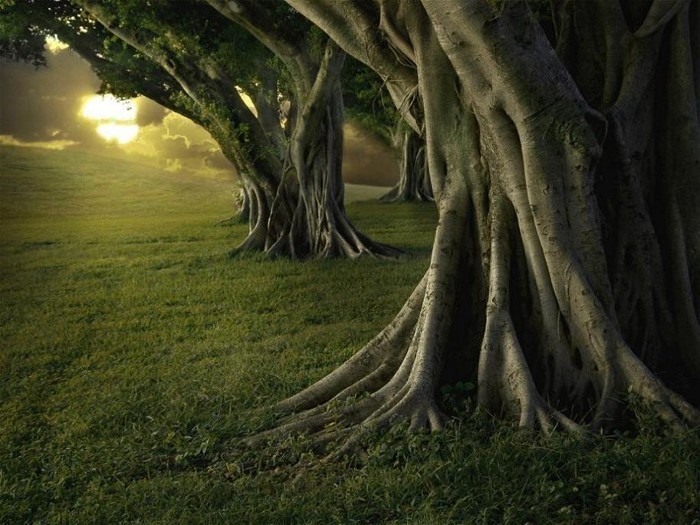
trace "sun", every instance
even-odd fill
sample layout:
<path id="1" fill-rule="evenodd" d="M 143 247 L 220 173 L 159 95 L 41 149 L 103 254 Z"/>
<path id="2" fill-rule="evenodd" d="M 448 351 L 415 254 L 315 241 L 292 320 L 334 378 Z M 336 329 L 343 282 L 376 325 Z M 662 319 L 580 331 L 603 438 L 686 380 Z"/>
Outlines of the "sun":
<path id="1" fill-rule="evenodd" d="M 123 122 L 135 121 L 136 117 L 136 106 L 131 100 L 120 100 L 111 95 L 94 95 L 86 98 L 81 110 L 81 115 L 88 119 L 101 121 L 103 120 Z"/>
<path id="2" fill-rule="evenodd" d="M 104 139 L 109 142 L 116 142 L 120 144 L 126 144 L 136 139 L 139 132 L 139 127 L 136 123 L 137 109 L 135 104 L 130 100 L 120 100 L 111 95 L 94 95 L 86 98 L 81 108 L 80 115 L 97 123 L 96 132 Z"/>

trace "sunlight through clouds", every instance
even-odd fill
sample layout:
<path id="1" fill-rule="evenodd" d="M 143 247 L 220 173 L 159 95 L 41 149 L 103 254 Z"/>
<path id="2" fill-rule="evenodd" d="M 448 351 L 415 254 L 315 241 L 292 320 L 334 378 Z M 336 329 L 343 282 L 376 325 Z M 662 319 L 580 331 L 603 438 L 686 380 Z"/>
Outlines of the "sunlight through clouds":
<path id="1" fill-rule="evenodd" d="M 96 129 L 97 133 L 107 141 L 113 141 L 122 144 L 126 144 L 135 140 L 139 133 L 139 126 L 135 124 L 107 123 L 99 124 Z"/>
<path id="2" fill-rule="evenodd" d="M 130 100 L 120 100 L 111 95 L 94 95 L 86 98 L 80 112 L 82 117 L 97 122 L 96 130 L 99 135 L 108 142 L 116 142 L 120 144 L 126 144 L 136 139 L 139 133 L 139 127 L 136 123 L 137 113 L 136 104 Z"/>

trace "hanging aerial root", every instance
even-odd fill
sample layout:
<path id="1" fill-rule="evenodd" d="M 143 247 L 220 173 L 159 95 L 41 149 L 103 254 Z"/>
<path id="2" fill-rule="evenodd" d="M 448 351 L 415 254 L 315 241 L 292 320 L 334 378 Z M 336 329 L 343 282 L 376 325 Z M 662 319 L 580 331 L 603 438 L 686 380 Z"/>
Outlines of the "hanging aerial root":
<path id="1" fill-rule="evenodd" d="M 512 206 L 515 217 L 510 219 L 514 235 L 516 227 L 522 246 L 527 270 L 533 282 L 532 291 L 532 300 L 541 335 L 539 343 L 547 365 L 545 390 L 552 392 L 567 392 L 571 398 L 579 398 L 589 382 L 588 378 L 578 372 L 571 358 L 568 339 L 562 332 L 562 317 L 535 222 L 527 191 L 524 162 L 522 155 L 508 153 L 522 151 L 522 146 L 516 127 L 511 119 L 502 111 L 493 111 L 493 117 L 496 125 L 491 133 L 491 142 L 494 146 L 494 155 L 501 167 L 498 173 L 502 179 L 500 183 L 502 190 L 507 196 L 509 204 L 501 204 L 507 207 Z M 504 209 L 497 218 L 496 224 L 500 228 L 512 228 L 507 222 L 508 210 Z M 494 240 L 504 233 L 497 230 L 493 232 Z M 504 253 L 507 248 L 498 246 L 498 251 Z M 590 368 L 589 363 L 583 363 L 583 368 Z M 504 243 L 506 238 L 499 242 Z"/>
<path id="2" fill-rule="evenodd" d="M 525 190 L 522 204 L 512 190 L 510 195 L 522 225 L 526 216 L 531 216 L 535 226 L 536 239 L 542 247 L 547 277 L 555 296 L 558 310 L 568 329 L 567 344 L 576 355 L 578 364 L 572 371 L 578 384 L 589 383 L 593 388 L 597 405 L 592 425 L 603 426 L 618 421 L 628 389 L 656 410 L 660 418 L 675 429 L 698 422 L 697 411 L 680 397 L 666 388 L 632 351 L 622 337 L 614 306 L 602 244 L 592 181 L 600 151 L 585 119 L 573 114 L 567 119 L 564 113 L 549 111 L 529 120 L 516 122 L 517 139 L 509 142 L 520 146 L 523 163 L 513 172 L 524 173 L 523 184 L 509 187 Z M 480 394 L 485 401 L 499 400 L 513 411 L 518 400 L 521 411 L 521 423 L 528 425 L 538 417 L 541 398 L 535 387 L 514 330 L 507 293 L 509 282 L 507 239 L 492 247 L 489 307 L 483 359 L 480 371 L 486 386 Z M 548 145 L 561 140 L 561 129 L 566 130 L 564 155 L 549 154 Z M 493 238 L 497 239 L 499 232 L 509 231 L 509 221 L 501 220 L 500 226 L 492 229 Z M 499 222 L 498 211 L 494 206 L 492 212 L 493 224 Z M 537 408 L 524 411 L 531 403 Z M 505 257 L 495 256 L 499 249 Z M 493 381 L 493 377 L 501 377 L 500 382 Z M 487 371 L 489 367 L 501 372 Z"/>
<path id="3" fill-rule="evenodd" d="M 628 394 L 632 393 L 651 407 L 666 424 L 679 431 L 689 425 L 700 425 L 700 412 L 680 396 L 668 389 L 631 349 L 623 339 L 615 318 L 608 312 L 597 296 L 586 276 L 584 268 L 571 252 L 563 251 L 550 260 L 550 274 L 555 288 L 566 292 L 560 295 L 568 304 L 562 313 L 571 331 L 572 339 L 584 360 L 594 363 L 598 374 L 604 379 L 592 425 L 596 429 L 617 421 L 621 406 Z"/>
<path id="4" fill-rule="evenodd" d="M 338 212 L 334 214 L 334 220 L 328 220 L 332 227 L 329 233 L 330 240 L 328 244 L 328 249 L 323 253 L 327 253 L 332 256 L 334 251 L 338 251 L 343 256 L 349 258 L 356 258 L 363 255 L 367 255 L 384 259 L 398 259 L 406 254 L 403 250 L 378 242 L 372 240 L 358 231 L 344 215 Z"/>
<path id="5" fill-rule="evenodd" d="M 486 325 L 479 362 L 478 379 L 478 400 L 480 405 L 497 412 L 505 411 L 511 414 L 518 414 L 519 426 L 525 428 L 540 428 L 549 433 L 557 424 L 573 431 L 582 431 L 581 427 L 548 404 L 542 397 L 537 389 L 516 333 L 509 310 L 510 298 L 510 236 L 515 220 L 512 208 L 502 192 L 496 187 L 492 193 L 491 230 L 491 258 L 490 262 Z"/>
<path id="6" fill-rule="evenodd" d="M 406 255 L 403 250 L 370 239 L 355 228 L 335 202 L 330 202 L 319 208 L 320 217 L 316 216 L 309 208 L 304 199 L 300 196 L 294 208 L 277 206 L 277 215 L 271 216 L 268 225 L 273 240 L 265 250 L 270 256 L 286 256 L 296 259 L 314 258 L 319 259 L 342 258 L 354 259 L 363 256 L 367 256 L 394 260 Z"/>
<path id="7" fill-rule="evenodd" d="M 654 0 L 641 27 L 633 35 L 638 38 L 645 38 L 655 33 L 665 26 L 665 24 L 669 21 L 688 3 L 687 0 Z"/>
<path id="8" fill-rule="evenodd" d="M 248 185 L 249 207 L 248 213 L 249 229 L 249 233 L 245 239 L 228 254 L 233 258 L 244 253 L 251 252 L 261 252 L 265 251 L 270 240 L 270 233 L 268 229 L 268 209 L 265 196 L 262 190 L 256 186 Z"/>
<path id="9" fill-rule="evenodd" d="M 501 312 L 490 314 L 480 359 L 479 374 L 479 404 L 498 412 L 504 410 L 508 413 L 517 417 L 521 428 L 535 429 L 539 428 L 546 432 L 550 432 L 555 428 L 559 427 L 578 433 L 583 432 L 583 427 L 552 407 L 542 396 L 537 389 L 508 313 L 502 310 Z"/>

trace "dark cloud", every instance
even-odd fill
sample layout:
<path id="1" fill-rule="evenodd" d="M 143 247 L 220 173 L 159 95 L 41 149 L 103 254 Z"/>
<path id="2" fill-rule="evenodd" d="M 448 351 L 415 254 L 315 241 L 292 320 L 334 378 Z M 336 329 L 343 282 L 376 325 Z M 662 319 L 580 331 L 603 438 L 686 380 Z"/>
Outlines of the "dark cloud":
<path id="1" fill-rule="evenodd" d="M 233 166 L 218 148 L 214 150 L 210 150 L 208 154 L 204 158 L 204 163 L 207 168 L 215 170 L 233 170 Z"/>
<path id="2" fill-rule="evenodd" d="M 142 97 L 138 99 L 137 108 L 138 109 L 136 122 L 141 128 L 149 125 L 158 124 L 162 122 L 168 111 L 164 107 L 146 98 Z"/>
<path id="3" fill-rule="evenodd" d="M 0 62 L 0 135 L 10 135 L 19 141 L 30 142 L 40 142 L 66 140 L 79 142 L 85 144 L 97 144 L 101 140 L 95 134 L 93 125 L 77 117 L 84 97 L 94 93 L 100 83 L 92 73 L 87 63 L 68 50 L 54 55 L 49 53 L 46 67 L 36 69 L 29 64 Z"/>

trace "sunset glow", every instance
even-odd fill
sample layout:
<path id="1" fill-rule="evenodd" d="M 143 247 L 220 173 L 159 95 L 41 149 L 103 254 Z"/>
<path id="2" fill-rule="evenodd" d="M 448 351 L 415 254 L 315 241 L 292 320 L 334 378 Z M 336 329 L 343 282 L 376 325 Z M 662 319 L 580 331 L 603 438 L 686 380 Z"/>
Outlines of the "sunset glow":
<path id="1" fill-rule="evenodd" d="M 135 104 L 128 100 L 119 100 L 111 95 L 95 95 L 86 99 L 81 110 L 81 115 L 92 120 L 127 121 L 135 121 L 137 112 Z"/>
<path id="2" fill-rule="evenodd" d="M 108 141 L 126 144 L 136 139 L 139 132 L 139 127 L 136 123 L 137 109 L 135 104 L 128 100 L 119 100 L 110 95 L 95 95 L 85 99 L 80 113 L 84 118 L 95 121 L 97 125 L 96 130 L 99 135 Z"/>
<path id="3" fill-rule="evenodd" d="M 136 139 L 139 132 L 139 126 L 135 124 L 107 123 L 99 124 L 96 129 L 97 133 L 106 140 L 112 142 L 116 142 L 120 144 L 126 144 Z"/>

